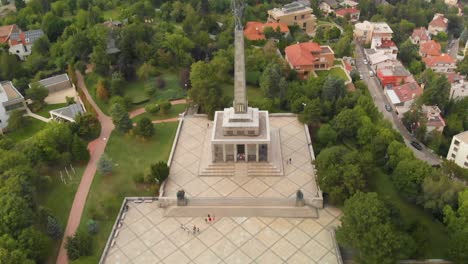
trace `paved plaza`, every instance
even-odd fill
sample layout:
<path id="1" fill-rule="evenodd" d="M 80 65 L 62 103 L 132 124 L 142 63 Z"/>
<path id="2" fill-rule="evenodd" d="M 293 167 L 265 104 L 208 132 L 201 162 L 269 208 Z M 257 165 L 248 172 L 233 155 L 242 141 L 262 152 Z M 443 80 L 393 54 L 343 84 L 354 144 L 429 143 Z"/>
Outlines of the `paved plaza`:
<path id="1" fill-rule="evenodd" d="M 137 203 L 129 200 L 127 211 L 114 237 L 109 238 L 112 242 L 104 263 L 109 264 L 118 264 L 133 263 L 137 264 L 162 263 L 172 264 L 183 263 L 237 263 L 241 264 L 254 263 L 264 263 L 268 264 L 283 263 L 305 263 L 310 264 L 317 263 L 326 264 L 338 263 L 337 256 L 329 229 L 339 225 L 340 210 L 331 207 L 319 210 L 319 218 L 274 218 L 252 217 L 217 217 L 213 223 L 207 225 L 204 218 L 178 217 L 164 217 L 164 209 L 158 207 L 158 201 L 147 203 Z M 191 229 L 196 225 L 201 232 L 195 235 L 182 229 L 181 224 Z"/>
<path id="2" fill-rule="evenodd" d="M 165 186 L 164 197 L 175 197 L 178 190 L 184 189 L 188 197 L 243 197 L 282 198 L 295 197 L 296 190 L 301 189 L 305 198 L 317 196 L 317 187 L 313 168 L 304 126 L 298 121 L 296 116 L 278 116 L 270 115 L 270 128 L 279 131 L 282 166 L 285 176 L 264 177 L 266 176 L 249 177 L 240 166 L 247 166 L 247 163 L 239 162 L 235 164 L 235 173 L 233 177 L 199 176 L 200 164 L 206 163 L 206 159 L 210 159 L 212 155 L 207 155 L 204 151 L 209 143 L 209 135 L 212 129 L 212 122 L 205 117 L 186 117 L 182 126 L 172 162 L 169 177 Z M 290 165 L 286 160 L 290 158 L 292 161 Z"/>

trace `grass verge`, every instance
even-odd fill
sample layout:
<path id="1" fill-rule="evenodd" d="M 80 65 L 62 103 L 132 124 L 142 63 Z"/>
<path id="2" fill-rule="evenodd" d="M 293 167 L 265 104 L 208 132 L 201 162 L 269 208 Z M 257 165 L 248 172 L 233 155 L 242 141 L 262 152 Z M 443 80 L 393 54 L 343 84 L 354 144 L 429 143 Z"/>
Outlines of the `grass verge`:
<path id="1" fill-rule="evenodd" d="M 184 112 L 187 106 L 186 104 L 178 104 L 176 105 L 172 105 L 171 108 L 167 114 L 163 114 L 160 112 L 156 114 L 151 114 L 147 112 L 143 113 L 144 114 L 139 115 L 132 119 L 133 122 L 136 123 L 144 117 L 146 117 L 150 119 L 151 120 L 160 120 L 177 117 L 180 113 Z"/>
<path id="2" fill-rule="evenodd" d="M 106 242 L 111 231 L 124 197 L 129 196 L 147 196 L 156 194 L 151 190 L 144 186 L 140 186 L 135 184 L 132 178 L 133 175 L 144 172 L 150 164 L 156 163 L 158 161 L 167 161 L 174 138 L 178 123 L 173 123 L 155 124 L 155 135 L 153 139 L 147 140 L 142 140 L 130 135 L 123 135 L 118 132 L 114 131 L 111 136 L 105 152 L 115 163 L 114 173 L 104 176 L 98 173 L 94 178 L 81 221 L 80 228 L 86 231 L 86 225 L 88 220 L 96 218 L 99 228 L 99 232 L 94 237 L 93 245 L 94 251 L 92 256 L 81 258 L 71 263 L 77 264 L 98 263 Z"/>
<path id="3" fill-rule="evenodd" d="M 48 104 L 43 107 L 40 111 L 35 114 L 37 114 L 46 118 L 50 118 L 50 114 L 49 111 L 65 107 L 68 105 L 65 103 L 60 103 L 58 104 Z"/>
<path id="4" fill-rule="evenodd" d="M 29 138 L 44 128 L 48 124 L 44 122 L 31 117 L 26 117 L 26 122 L 25 126 L 24 126 L 19 129 L 6 134 L 5 136 L 9 138 L 10 138 L 16 142 L 24 140 Z"/>

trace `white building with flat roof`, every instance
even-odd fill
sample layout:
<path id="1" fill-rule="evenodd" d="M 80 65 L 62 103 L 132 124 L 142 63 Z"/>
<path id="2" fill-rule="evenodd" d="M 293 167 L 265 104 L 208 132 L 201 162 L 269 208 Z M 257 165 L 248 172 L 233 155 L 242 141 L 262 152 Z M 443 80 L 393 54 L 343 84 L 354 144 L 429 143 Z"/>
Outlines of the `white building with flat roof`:
<path id="1" fill-rule="evenodd" d="M 19 110 L 26 109 L 26 107 L 24 98 L 14 86 L 11 81 L 0 82 L 0 133 L 8 126 L 8 120 L 10 113 L 14 110 Z"/>
<path id="2" fill-rule="evenodd" d="M 468 131 L 466 131 L 453 136 L 450 148 L 447 157 L 448 160 L 452 160 L 458 165 L 463 168 L 468 168 Z"/>

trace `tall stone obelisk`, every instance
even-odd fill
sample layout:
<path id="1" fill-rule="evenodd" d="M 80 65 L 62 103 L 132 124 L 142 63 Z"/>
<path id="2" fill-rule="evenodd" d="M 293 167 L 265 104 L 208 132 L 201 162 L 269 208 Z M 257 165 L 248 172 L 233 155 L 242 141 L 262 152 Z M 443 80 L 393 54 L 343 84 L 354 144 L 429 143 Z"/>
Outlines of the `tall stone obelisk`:
<path id="1" fill-rule="evenodd" d="M 246 113 L 248 106 L 246 91 L 245 63 L 244 44 L 244 39 L 242 21 L 241 19 L 243 10 L 243 5 L 242 0 L 232 0 L 232 7 L 234 15 L 235 21 L 235 61 L 234 84 L 234 99 L 233 106 L 235 110 L 235 113 Z"/>

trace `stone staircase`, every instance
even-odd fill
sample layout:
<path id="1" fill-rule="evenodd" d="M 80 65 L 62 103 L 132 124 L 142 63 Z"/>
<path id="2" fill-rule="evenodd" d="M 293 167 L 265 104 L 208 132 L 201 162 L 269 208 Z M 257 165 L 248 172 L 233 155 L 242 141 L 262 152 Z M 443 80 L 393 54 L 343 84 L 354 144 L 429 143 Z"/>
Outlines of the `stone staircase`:
<path id="1" fill-rule="evenodd" d="M 208 164 L 208 166 L 204 168 L 200 171 L 199 176 L 204 177 L 233 177 L 235 172 L 235 165 L 232 161 L 231 163 L 212 163 Z"/>
<path id="2" fill-rule="evenodd" d="M 258 163 L 249 163 L 248 166 L 247 172 L 248 176 L 253 177 L 259 176 L 268 177 L 273 177 L 282 176 L 284 175 L 282 170 L 275 165 L 271 163 L 265 162 L 260 162 Z"/>

